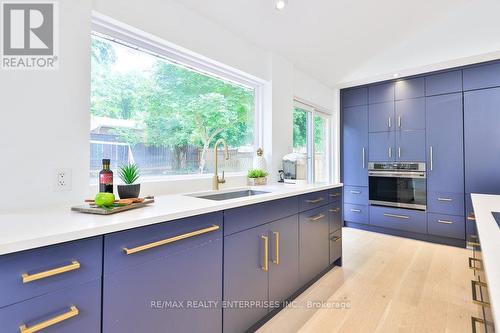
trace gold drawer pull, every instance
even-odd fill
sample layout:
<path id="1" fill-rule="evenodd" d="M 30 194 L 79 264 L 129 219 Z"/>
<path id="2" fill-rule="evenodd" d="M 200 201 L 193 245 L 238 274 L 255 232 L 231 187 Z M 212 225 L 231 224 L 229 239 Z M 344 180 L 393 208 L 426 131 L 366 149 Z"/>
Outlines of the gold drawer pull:
<path id="1" fill-rule="evenodd" d="M 479 299 L 477 293 L 477 287 L 481 288 L 482 287 L 487 287 L 487 285 L 486 283 L 473 280 L 471 280 L 472 294 L 472 298 L 473 302 L 477 304 L 485 307 L 489 307 L 490 305 L 490 303 Z"/>
<path id="2" fill-rule="evenodd" d="M 340 193 L 332 193 L 328 195 L 330 195 L 330 197 L 336 197 L 340 196 Z"/>
<path id="3" fill-rule="evenodd" d="M 268 236 L 264 235 L 261 235 L 261 238 L 264 242 L 264 263 L 261 267 L 262 270 L 264 271 L 268 271 L 269 269 L 269 240 Z"/>
<path id="4" fill-rule="evenodd" d="M 49 270 L 31 275 L 27 273 L 24 273 L 21 275 L 23 283 L 28 283 L 34 281 L 61 274 L 67 272 L 79 269 L 81 265 L 78 261 L 71 261 L 73 262 L 69 265 Z"/>
<path id="5" fill-rule="evenodd" d="M 480 243 L 471 241 L 467 241 L 467 246 L 470 247 L 480 247 Z"/>
<path id="6" fill-rule="evenodd" d="M 385 213 L 383 215 L 387 217 L 402 219 L 410 219 L 410 217 L 405 215 L 401 215 Z"/>
<path id="7" fill-rule="evenodd" d="M 467 216 L 467 220 L 473 221 L 477 220 L 475 218 L 475 214 L 473 213 L 469 213 L 468 218 Z"/>
<path id="8" fill-rule="evenodd" d="M 309 218 L 309 220 L 315 222 L 313 221 L 317 221 L 322 219 L 326 216 L 324 214 L 320 214 L 314 217 Z"/>
<path id="9" fill-rule="evenodd" d="M 124 252 L 129 255 L 157 247 L 171 243 L 181 240 L 193 237 L 200 235 L 218 230 L 221 228 L 217 225 L 213 225 L 213 226 L 198 230 L 184 234 L 169 238 L 155 242 L 129 249 L 130 248 L 123 248 Z"/>
<path id="10" fill-rule="evenodd" d="M 483 267 L 482 260 L 470 257 L 468 258 L 469 264 L 469 268 L 476 271 L 483 271 Z M 478 265 L 476 266 L 475 264 L 477 261 Z"/>
<path id="11" fill-rule="evenodd" d="M 280 233 L 278 232 L 273 232 L 273 233 L 275 240 L 275 259 L 273 259 L 273 263 L 277 265 L 281 264 L 280 263 Z"/>
<path id="12" fill-rule="evenodd" d="M 477 333 L 476 325 L 477 323 L 482 324 L 486 327 L 488 326 L 490 327 L 487 329 L 489 332 L 491 327 L 491 330 L 493 333 L 494 331 L 494 323 L 480 318 L 474 317 L 472 315 L 471 319 L 472 331 L 473 333 Z M 485 331 L 487 331 L 486 330 L 482 330 Z"/>
<path id="13" fill-rule="evenodd" d="M 306 200 L 307 204 L 308 203 L 314 204 L 322 202 L 325 199 L 321 197 L 313 200 Z"/>
<path id="14" fill-rule="evenodd" d="M 332 236 L 331 239 L 332 241 L 337 242 L 341 240 L 343 238 L 340 236 Z"/>
<path id="15" fill-rule="evenodd" d="M 453 222 L 451 221 L 443 220 L 439 220 L 436 222 L 443 224 L 453 224 Z"/>
<path id="16" fill-rule="evenodd" d="M 438 197 L 437 199 L 438 201 L 447 202 L 452 202 L 452 198 L 446 198 Z"/>
<path id="17" fill-rule="evenodd" d="M 329 209 L 330 212 L 336 213 L 340 212 L 340 208 L 336 208 L 332 209 Z"/>
<path id="18" fill-rule="evenodd" d="M 28 326 L 24 325 L 19 326 L 19 331 L 22 333 L 32 333 L 37 332 L 54 325 L 69 319 L 78 315 L 79 311 L 77 307 L 75 306 L 71 306 L 70 311 L 67 312 L 45 321 L 41 322 L 30 327 L 26 327 Z"/>

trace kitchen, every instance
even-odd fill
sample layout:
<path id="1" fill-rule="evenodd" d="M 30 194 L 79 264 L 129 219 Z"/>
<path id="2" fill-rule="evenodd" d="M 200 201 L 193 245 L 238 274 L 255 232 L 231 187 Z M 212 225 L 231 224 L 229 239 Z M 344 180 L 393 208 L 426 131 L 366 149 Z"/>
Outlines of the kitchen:
<path id="1" fill-rule="evenodd" d="M 498 262 L 500 228 L 493 212 L 500 211 L 500 150 L 497 126 L 500 101 L 500 50 L 496 1 L 445 1 L 414 4 L 385 1 L 376 5 L 365 1 L 356 3 L 283 1 L 158 1 L 64 0 L 32 4 L 19 1 L 3 2 L 1 87 L 4 115 L 0 123 L 3 181 L 0 210 L 0 324 L 4 332 L 245 332 L 310 332 L 435 331 L 494 332 L 500 321 L 500 282 Z M 34 56 L 36 66 L 19 67 Z"/>

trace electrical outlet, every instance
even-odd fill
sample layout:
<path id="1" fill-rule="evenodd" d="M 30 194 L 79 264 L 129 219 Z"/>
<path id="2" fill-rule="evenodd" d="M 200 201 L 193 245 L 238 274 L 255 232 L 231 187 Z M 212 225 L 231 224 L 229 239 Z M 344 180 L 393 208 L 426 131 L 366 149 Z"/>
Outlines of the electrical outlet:
<path id="1" fill-rule="evenodd" d="M 57 169 L 55 172 L 55 183 L 54 185 L 55 191 L 71 191 L 72 187 L 72 174 L 71 169 L 67 168 L 63 169 Z"/>

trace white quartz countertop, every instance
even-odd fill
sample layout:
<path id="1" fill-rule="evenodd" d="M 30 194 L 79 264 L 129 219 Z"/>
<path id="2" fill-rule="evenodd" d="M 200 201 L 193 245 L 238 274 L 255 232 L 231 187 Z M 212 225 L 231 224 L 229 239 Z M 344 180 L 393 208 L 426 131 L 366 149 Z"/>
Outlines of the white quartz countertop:
<path id="1" fill-rule="evenodd" d="M 183 218 L 268 201 L 342 186 L 342 184 L 333 184 L 320 183 L 303 185 L 281 184 L 253 187 L 238 188 L 241 189 L 253 189 L 261 191 L 268 191 L 269 193 L 252 196 L 221 201 L 215 201 L 178 194 L 155 197 L 155 203 L 146 207 L 106 216 L 79 213 L 70 211 L 70 207 L 54 207 L 36 211 L 0 213 L 0 255 L 100 235 Z M 230 192 L 238 189 L 225 189 L 218 192 Z"/>
<path id="2" fill-rule="evenodd" d="M 483 262 L 486 275 L 493 316 L 495 322 L 496 330 L 500 332 L 500 228 L 493 217 L 492 212 L 500 212 L 500 195 L 471 194 L 478 234 L 480 240 Z"/>

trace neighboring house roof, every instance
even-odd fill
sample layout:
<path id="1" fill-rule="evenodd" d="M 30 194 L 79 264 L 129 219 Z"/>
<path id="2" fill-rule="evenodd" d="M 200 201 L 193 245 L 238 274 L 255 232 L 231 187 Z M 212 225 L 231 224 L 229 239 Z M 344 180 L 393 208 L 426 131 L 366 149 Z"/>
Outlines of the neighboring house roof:
<path id="1" fill-rule="evenodd" d="M 122 128 L 139 129 L 143 128 L 142 123 L 134 120 L 124 119 L 119 119 L 106 117 L 96 116 L 91 116 L 91 126 L 89 130 L 94 131 L 99 128 L 105 127 L 112 128 Z"/>

